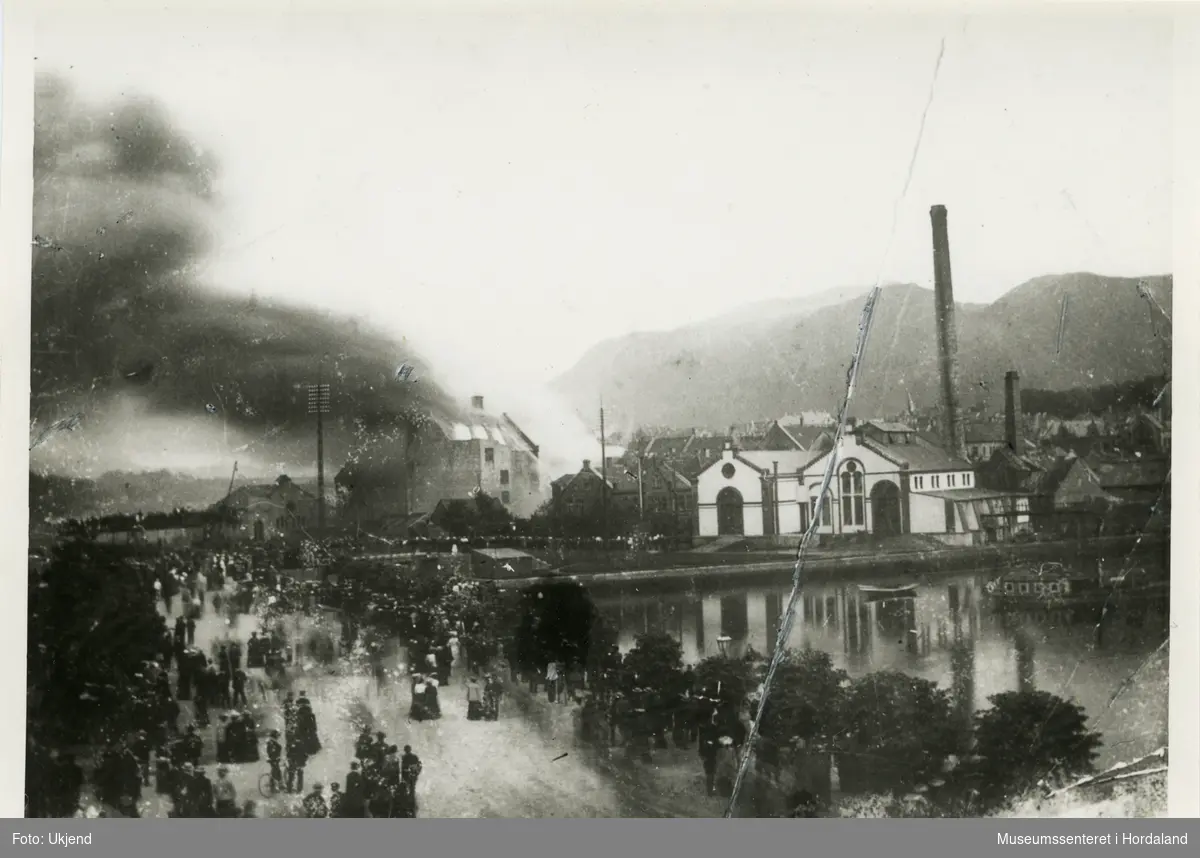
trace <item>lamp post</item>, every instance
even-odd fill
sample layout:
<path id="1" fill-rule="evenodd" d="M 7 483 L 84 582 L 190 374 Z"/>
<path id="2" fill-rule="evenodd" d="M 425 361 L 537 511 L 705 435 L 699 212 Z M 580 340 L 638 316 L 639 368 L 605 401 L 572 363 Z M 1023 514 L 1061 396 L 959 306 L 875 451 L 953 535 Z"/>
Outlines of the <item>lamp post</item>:
<path id="1" fill-rule="evenodd" d="M 323 383 L 319 383 L 308 387 L 308 413 L 317 417 L 317 453 L 318 475 L 318 532 L 323 534 L 325 527 L 325 494 L 324 471 L 323 434 L 323 415 L 330 411 L 330 385 Z"/>

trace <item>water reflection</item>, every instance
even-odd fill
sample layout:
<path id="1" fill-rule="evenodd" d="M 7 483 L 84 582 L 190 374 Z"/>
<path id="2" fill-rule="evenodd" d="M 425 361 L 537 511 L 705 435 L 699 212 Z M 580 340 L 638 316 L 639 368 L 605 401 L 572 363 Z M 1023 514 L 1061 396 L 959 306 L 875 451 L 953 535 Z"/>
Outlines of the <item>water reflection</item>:
<path id="1" fill-rule="evenodd" d="M 853 678 L 887 668 L 934 681 L 954 694 L 965 729 L 974 711 L 987 706 L 987 697 L 1003 691 L 1040 689 L 1071 698 L 1084 707 L 1094 727 L 1106 736 L 1100 764 L 1130 759 L 1166 743 L 1167 659 L 1153 657 L 1169 631 L 1168 593 L 1125 595 L 1105 602 L 1105 593 L 1086 603 L 1060 607 L 1022 606 L 1017 611 L 999 604 L 986 593 L 989 574 L 969 573 L 919 584 L 912 598 L 881 598 L 862 591 L 857 584 L 818 584 L 804 587 L 788 644 L 789 648 L 814 647 L 828 652 Z M 637 635 L 650 631 L 666 632 L 680 641 L 686 664 L 720 654 L 722 645 L 734 657 L 752 649 L 763 654 L 771 654 L 790 588 L 786 579 L 777 584 L 737 587 L 695 582 L 673 590 L 640 593 L 635 587 L 593 594 L 597 606 L 619 630 L 618 644 L 623 653 L 633 647 Z M 909 580 L 877 583 L 894 586 L 913 582 Z"/>

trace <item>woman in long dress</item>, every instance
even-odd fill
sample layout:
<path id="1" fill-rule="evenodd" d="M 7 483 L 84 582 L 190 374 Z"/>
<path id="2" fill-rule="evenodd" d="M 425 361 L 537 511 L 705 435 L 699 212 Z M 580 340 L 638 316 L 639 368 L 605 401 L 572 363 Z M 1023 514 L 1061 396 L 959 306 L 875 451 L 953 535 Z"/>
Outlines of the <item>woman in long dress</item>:
<path id="1" fill-rule="evenodd" d="M 424 699 L 426 715 L 429 719 L 436 719 L 440 718 L 440 705 L 438 691 L 438 680 L 431 678 L 426 683 L 424 693 Z"/>
<path id="2" fill-rule="evenodd" d="M 423 721 L 427 718 L 425 693 L 427 687 L 423 676 L 419 674 L 413 675 L 412 690 L 412 700 L 410 708 L 409 719 L 417 721 Z"/>

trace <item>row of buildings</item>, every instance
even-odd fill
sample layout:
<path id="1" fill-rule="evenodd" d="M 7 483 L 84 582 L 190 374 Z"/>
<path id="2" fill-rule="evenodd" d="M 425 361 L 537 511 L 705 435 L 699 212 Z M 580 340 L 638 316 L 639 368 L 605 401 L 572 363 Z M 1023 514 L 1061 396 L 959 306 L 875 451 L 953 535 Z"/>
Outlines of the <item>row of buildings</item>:
<path id="1" fill-rule="evenodd" d="M 708 538 L 782 537 L 806 532 L 815 517 L 817 533 L 824 537 L 891 537 L 918 534 L 962 544 L 998 541 L 1036 530 L 1095 534 L 1121 517 L 1111 515 L 1115 508 L 1129 511 L 1129 526 L 1146 527 L 1150 509 L 1169 497 L 1170 420 L 1168 395 L 1163 410 L 1073 421 L 1026 417 L 1022 409 L 1019 372 L 1007 372 L 1003 419 L 981 425 L 966 422 L 958 398 L 957 339 L 945 208 L 937 205 L 931 211 L 934 252 L 935 309 L 941 397 L 934 410 L 938 418 L 923 425 L 913 419 L 852 421 L 840 433 L 829 415 L 813 414 L 734 429 L 725 435 L 664 434 L 638 445 L 624 458 L 595 465 L 587 460 L 580 471 L 553 481 L 554 514 L 565 522 L 601 508 L 633 508 L 643 524 L 653 516 L 653 527 Z"/>
<path id="2" fill-rule="evenodd" d="M 1099 509 L 1128 508 L 1133 522 L 1161 497 L 1170 472 L 1169 434 L 1161 414 L 1135 414 L 1121 421 L 1124 433 L 1052 434 L 1036 439 L 1026 437 L 1027 421 L 1020 411 L 1020 374 L 1008 372 L 1003 441 L 961 456 L 946 450 L 932 434 L 894 420 L 851 421 L 841 438 L 825 501 L 816 511 L 834 446 L 834 426 L 793 424 L 788 418 L 773 421 L 756 434 L 711 436 L 666 434 L 599 466 L 587 460 L 575 474 L 565 474 L 553 482 L 554 509 L 565 517 L 592 514 L 603 502 L 664 527 L 663 513 L 674 532 L 710 538 L 801 534 L 818 515 L 817 534 L 830 536 L 923 534 L 959 544 L 1005 540 L 1025 530 L 1062 529 L 1064 521 L 1077 526 Z"/>

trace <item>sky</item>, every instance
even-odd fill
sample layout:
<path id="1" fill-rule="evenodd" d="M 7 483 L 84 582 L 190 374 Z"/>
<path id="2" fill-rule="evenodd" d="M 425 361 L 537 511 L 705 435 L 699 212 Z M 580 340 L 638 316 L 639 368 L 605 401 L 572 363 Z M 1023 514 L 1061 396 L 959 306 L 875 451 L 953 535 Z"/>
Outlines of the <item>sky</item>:
<path id="1" fill-rule="evenodd" d="M 111 3 L 93 13 L 50 0 L 38 6 L 37 69 L 63 72 L 87 95 L 145 94 L 160 98 L 179 125 L 222 164 L 215 248 L 197 273 L 215 287 L 333 309 L 407 335 L 421 351 L 480 389 L 547 381 L 570 367 L 593 344 L 631 331 L 675 328 L 756 301 L 898 280 L 932 286 L 929 207 L 948 207 L 957 299 L 987 302 L 1033 276 L 1083 270 L 1112 275 L 1167 274 L 1171 265 L 1171 23 L 1156 13 L 1089 10 L 949 17 L 820 15 L 755 4 L 653 12 L 580 3 L 557 11 L 512 2 L 507 11 L 391 3 L 387 13 L 345 2 L 334 16 L 293 4 L 257 0 L 242 11 L 183 12 L 169 1 L 127 13 Z"/>

